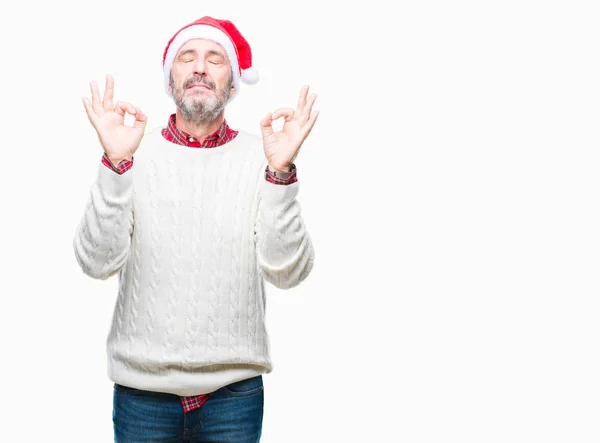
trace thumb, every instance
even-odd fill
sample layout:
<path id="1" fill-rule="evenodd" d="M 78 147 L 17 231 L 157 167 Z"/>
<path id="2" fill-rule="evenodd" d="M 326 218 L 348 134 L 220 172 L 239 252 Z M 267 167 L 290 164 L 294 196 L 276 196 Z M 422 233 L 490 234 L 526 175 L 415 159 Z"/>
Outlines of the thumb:
<path id="1" fill-rule="evenodd" d="M 269 136 L 273 134 L 272 121 L 272 115 L 273 114 L 269 113 L 262 119 L 260 123 L 261 131 L 263 138 L 269 137 Z"/>
<path id="2" fill-rule="evenodd" d="M 139 107 L 136 107 L 135 110 L 136 111 L 134 124 L 133 125 L 134 128 L 141 129 L 145 129 L 148 120 L 147 116 L 143 113 Z"/>

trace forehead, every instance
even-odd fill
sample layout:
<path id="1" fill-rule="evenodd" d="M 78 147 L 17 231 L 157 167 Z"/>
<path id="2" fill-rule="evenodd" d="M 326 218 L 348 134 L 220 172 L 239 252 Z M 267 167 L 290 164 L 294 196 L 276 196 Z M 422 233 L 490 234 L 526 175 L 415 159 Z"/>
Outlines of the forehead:
<path id="1" fill-rule="evenodd" d="M 197 38 L 199 39 L 192 39 L 186 42 L 179 50 L 177 55 L 183 51 L 188 50 L 194 50 L 199 53 L 210 51 L 216 51 L 226 55 L 224 48 L 220 44 L 210 40 Z"/>

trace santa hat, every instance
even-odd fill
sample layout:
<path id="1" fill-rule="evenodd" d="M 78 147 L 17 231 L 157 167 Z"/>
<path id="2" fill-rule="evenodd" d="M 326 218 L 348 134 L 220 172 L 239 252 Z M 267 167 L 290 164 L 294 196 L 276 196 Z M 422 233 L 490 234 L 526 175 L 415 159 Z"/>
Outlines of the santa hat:
<path id="1" fill-rule="evenodd" d="M 169 41 L 164 51 L 163 58 L 164 79 L 166 92 L 170 95 L 169 88 L 169 83 L 172 65 L 179 50 L 187 41 L 198 38 L 211 40 L 219 44 L 224 48 L 232 69 L 234 90 L 230 97 L 229 102 L 236 96 L 239 90 L 240 80 L 247 84 L 254 84 L 258 82 L 258 73 L 252 66 L 252 56 L 249 44 L 234 25 L 230 21 L 217 19 L 205 16 L 181 28 Z"/>

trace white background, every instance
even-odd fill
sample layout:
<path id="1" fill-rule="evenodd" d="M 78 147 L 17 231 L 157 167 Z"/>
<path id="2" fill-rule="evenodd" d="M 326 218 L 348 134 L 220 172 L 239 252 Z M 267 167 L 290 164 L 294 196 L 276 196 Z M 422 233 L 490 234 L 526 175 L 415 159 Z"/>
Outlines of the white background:
<path id="1" fill-rule="evenodd" d="M 599 160 L 600 80 L 598 12 L 593 1 L 418 1 L 384 5 L 383 0 L 335 6 L 323 1 L 296 2 L 132 2 L 18 2 L 2 15 L 2 170 L 0 174 L 2 247 L 1 332 L 1 441 L 112 442 L 112 385 L 106 375 L 105 341 L 116 296 L 117 278 L 99 282 L 84 275 L 77 265 L 71 245 L 103 152 L 80 102 L 92 79 L 102 86 L 107 72 L 115 76 L 116 98 L 138 104 L 149 116 L 149 128 L 162 126 L 175 107 L 164 92 L 161 63 L 164 47 L 174 31 L 204 14 L 232 20 L 251 43 L 261 82 L 244 86 L 225 114 L 232 127 L 259 133 L 258 120 L 277 107 L 294 105 L 301 86 L 308 83 L 318 95 L 319 120 L 297 159 L 303 217 L 317 249 L 314 272 L 300 287 L 284 292 L 268 286 L 267 318 L 275 370 L 265 377 L 264 443 L 321 442 L 503 442 L 600 442 L 599 274 L 600 260 Z"/>

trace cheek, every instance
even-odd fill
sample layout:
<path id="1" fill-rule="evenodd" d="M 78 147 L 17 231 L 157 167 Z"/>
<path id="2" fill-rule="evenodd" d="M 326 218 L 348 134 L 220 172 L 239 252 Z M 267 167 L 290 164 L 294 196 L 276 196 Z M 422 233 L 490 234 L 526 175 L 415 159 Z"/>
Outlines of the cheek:
<path id="1" fill-rule="evenodd" d="M 215 82 L 219 87 L 222 90 L 226 85 L 230 75 L 231 75 L 231 69 L 226 66 L 221 66 L 215 65 L 213 69 L 211 70 L 210 74 Z"/>
<path id="2" fill-rule="evenodd" d="M 189 77 L 190 72 L 190 68 L 184 65 L 174 65 L 171 72 L 174 81 L 176 86 L 181 87 L 187 77 Z"/>
<path id="3" fill-rule="evenodd" d="M 174 86 L 177 87 L 179 86 L 180 80 L 180 74 L 177 69 L 173 68 L 171 71 L 171 75 L 172 83 L 174 83 Z"/>

